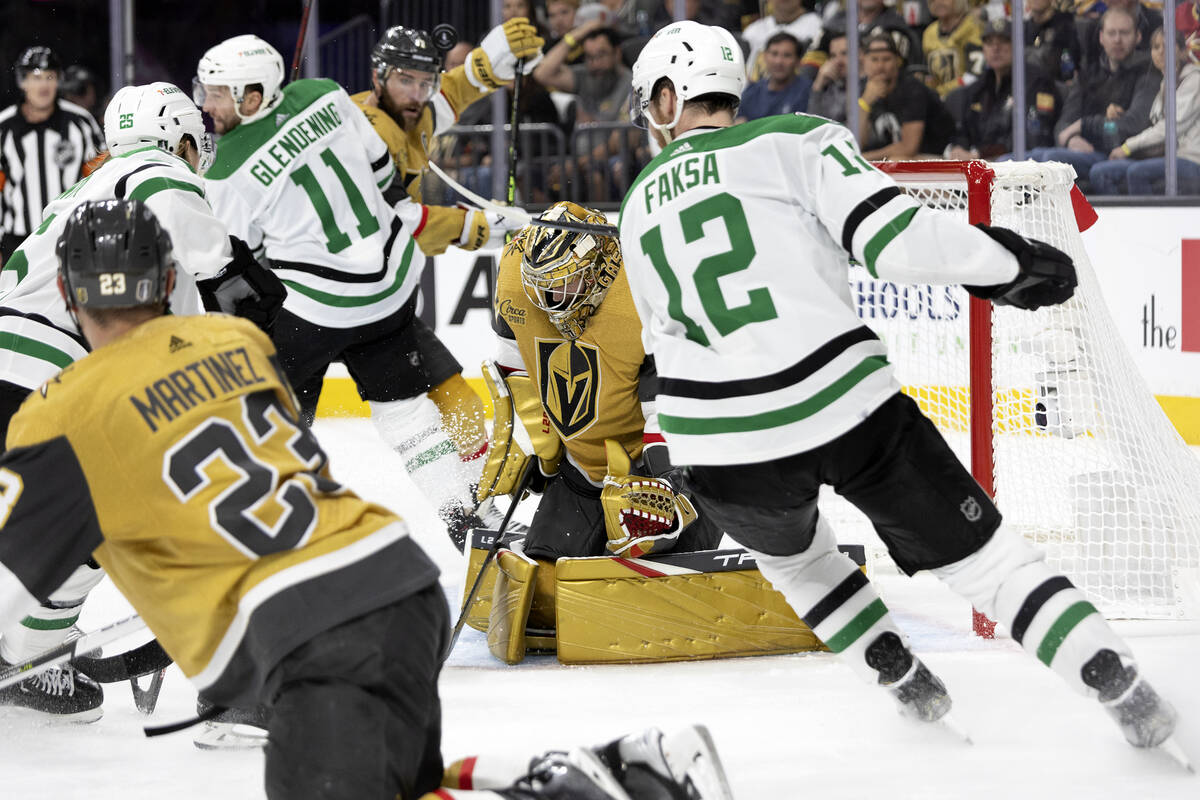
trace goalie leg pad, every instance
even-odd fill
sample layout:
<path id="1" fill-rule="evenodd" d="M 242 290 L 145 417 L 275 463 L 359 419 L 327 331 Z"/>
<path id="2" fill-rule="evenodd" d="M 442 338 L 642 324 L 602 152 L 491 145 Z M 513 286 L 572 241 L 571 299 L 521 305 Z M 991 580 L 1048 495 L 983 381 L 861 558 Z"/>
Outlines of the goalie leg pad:
<path id="1" fill-rule="evenodd" d="M 539 565 L 537 561 L 515 551 L 504 549 L 499 552 L 496 561 L 496 576 L 490 612 L 487 636 L 489 650 L 495 657 L 508 664 L 516 664 L 523 660 L 526 651 L 525 630 L 534 593 L 535 577 Z"/>
<path id="2" fill-rule="evenodd" d="M 1127 665 L 1134 663 L 1130 648 L 1110 627 L 1102 615 L 1066 577 L 1050 569 L 1044 562 L 1044 553 L 1002 524 L 985 546 L 969 557 L 931 571 L 990 618 L 1007 626 L 1012 636 L 1026 651 L 1051 668 L 1078 692 L 1095 698 L 1097 692 L 1082 680 L 1082 667 L 1102 649 L 1108 649 L 1120 655 Z"/>

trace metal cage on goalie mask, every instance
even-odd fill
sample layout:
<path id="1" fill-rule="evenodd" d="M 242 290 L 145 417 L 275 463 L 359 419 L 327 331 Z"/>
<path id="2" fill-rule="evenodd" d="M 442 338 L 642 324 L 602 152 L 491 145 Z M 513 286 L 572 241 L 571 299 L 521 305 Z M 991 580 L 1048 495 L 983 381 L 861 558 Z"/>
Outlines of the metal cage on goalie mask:
<path id="1" fill-rule="evenodd" d="M 550 321 L 564 337 L 574 339 L 582 335 L 588 320 L 598 307 L 620 270 L 621 260 L 618 241 L 613 237 L 534 226 L 527 235 L 521 266 L 521 277 L 525 293 L 530 302 L 546 313 Z M 606 224 L 607 220 L 601 213 L 570 203 L 562 203 L 551 208 L 542 215 L 542 219 L 573 222 Z"/>
<path id="2" fill-rule="evenodd" d="M 175 267 L 170 236 L 160 225 L 148 206 L 138 200 L 106 200 L 83 203 L 72 212 L 56 245 L 59 270 L 72 305 L 84 308 L 130 308 L 166 301 L 167 273 Z"/>

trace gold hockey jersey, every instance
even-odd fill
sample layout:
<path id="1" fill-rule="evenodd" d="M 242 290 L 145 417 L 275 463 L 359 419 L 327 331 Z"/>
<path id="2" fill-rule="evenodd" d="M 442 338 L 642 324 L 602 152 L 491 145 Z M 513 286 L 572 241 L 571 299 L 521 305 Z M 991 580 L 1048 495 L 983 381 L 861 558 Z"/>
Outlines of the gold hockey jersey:
<path id="1" fill-rule="evenodd" d="M 604 440 L 616 439 L 635 460 L 641 456 L 645 434 L 660 442 L 662 435 L 647 430 L 642 401 L 653 403 L 652 387 L 644 385 L 643 378 L 652 367 L 642 347 L 641 324 L 631 296 L 625 273 L 622 268 L 580 337 L 573 341 L 562 336 L 543 312 L 527 299 L 519 273 L 527 227 L 506 248 L 499 265 L 495 299 L 497 317 L 510 329 L 524 365 L 540 393 L 545 419 L 562 439 L 569 460 L 598 485 L 608 470 Z M 648 372 L 648 380 L 654 381 L 654 372 Z"/>
<path id="2" fill-rule="evenodd" d="M 438 570 L 407 534 L 406 524 L 386 509 L 367 503 L 331 479 L 325 455 L 310 431 L 299 422 L 290 389 L 279 373 L 270 340 L 247 321 L 226 316 L 164 317 L 143 324 L 70 366 L 32 395 L 11 422 L 7 452 L 0 461 L 0 625 L 20 617 L 93 554 L 184 672 L 211 701 L 225 705 L 253 704 L 268 674 L 281 658 L 317 633 L 417 592 L 435 581 Z"/>

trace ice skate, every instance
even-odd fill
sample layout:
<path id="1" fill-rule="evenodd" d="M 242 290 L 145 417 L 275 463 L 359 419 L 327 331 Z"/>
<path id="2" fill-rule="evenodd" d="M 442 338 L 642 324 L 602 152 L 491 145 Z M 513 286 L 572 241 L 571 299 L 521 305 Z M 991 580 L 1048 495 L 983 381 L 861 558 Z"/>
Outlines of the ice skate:
<path id="1" fill-rule="evenodd" d="M 657 727 L 623 737 L 597 749 L 600 757 L 618 779 L 628 793 L 639 800 L 733 800 L 724 770 L 709 732 L 703 725 L 692 725 L 666 737 Z"/>
<path id="2" fill-rule="evenodd" d="M 1144 748 L 1157 747 L 1167 741 L 1174 731 L 1177 718 L 1174 708 L 1166 701 L 1138 674 L 1135 666 L 1123 664 L 1119 655 L 1111 650 L 1105 649 L 1099 651 L 1082 669 L 1083 682 L 1098 691 L 1101 704 L 1116 721 L 1127 741 L 1135 747 Z"/>
<path id="3" fill-rule="evenodd" d="M 868 648 L 865 655 L 867 664 L 879 672 L 879 682 L 895 697 L 904 715 L 923 722 L 932 722 L 940 720 L 950 711 L 952 703 L 944 684 L 920 660 L 912 654 L 895 633 L 887 632 L 878 637 Z"/>
<path id="4" fill-rule="evenodd" d="M 264 706 L 259 706 L 253 709 L 225 709 L 216 716 L 204 722 L 193 738 L 193 743 L 199 750 L 245 750 L 263 747 L 267 741 L 268 714 Z M 197 703 L 197 714 L 204 714 L 212 705 L 198 698 Z"/>
<path id="5" fill-rule="evenodd" d="M 47 669 L 19 683 L 0 690 L 0 706 L 17 707 L 37 712 L 48 720 L 81 723 L 95 722 L 102 717 L 104 694 L 101 686 L 69 664 Z M 0 664 L 7 665 L 1 658 Z"/>
<path id="6" fill-rule="evenodd" d="M 536 759 L 531 763 L 528 774 L 517 781 L 505 794 L 542 800 L 632 800 L 607 767 L 592 751 L 577 747 L 569 752 L 550 752 Z"/>

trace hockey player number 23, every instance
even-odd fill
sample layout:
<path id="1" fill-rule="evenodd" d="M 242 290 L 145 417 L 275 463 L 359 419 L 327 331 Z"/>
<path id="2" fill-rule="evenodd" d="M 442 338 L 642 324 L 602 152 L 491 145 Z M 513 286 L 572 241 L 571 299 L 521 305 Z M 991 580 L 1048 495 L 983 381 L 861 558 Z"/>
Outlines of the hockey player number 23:
<path id="1" fill-rule="evenodd" d="M 337 491 L 341 486 L 319 474 L 327 458 L 310 432 L 290 419 L 268 391 L 243 396 L 243 417 L 253 438 L 251 443 L 229 420 L 211 417 L 172 447 L 164 456 L 164 478 L 181 502 L 188 502 L 212 482 L 205 470 L 219 459 L 241 476 L 209 503 L 208 515 L 213 528 L 246 556 L 255 558 L 297 547 L 306 540 L 317 522 L 317 509 L 310 492 L 310 484 L 322 492 Z M 306 471 L 279 483 L 282 460 L 297 459 Z M 281 510 L 272 526 L 263 522 L 255 512 L 266 510 L 269 505 Z"/>
<path id="2" fill-rule="evenodd" d="M 701 305 L 712 328 L 721 336 L 727 336 L 745 325 L 777 318 L 778 314 L 768 289 L 760 286 L 746 291 L 747 302 L 730 308 L 719 282 L 722 277 L 748 269 L 757 253 L 741 202 L 731 194 L 722 192 L 685 208 L 679 214 L 684 241 L 689 244 L 705 237 L 704 224 L 718 220 L 724 223 L 731 249 L 701 259 L 693 272 L 692 277 Z M 660 226 L 655 226 L 641 237 L 641 247 L 663 282 L 668 294 L 668 314 L 685 327 L 686 337 L 704 346 L 710 346 L 706 331 L 683 311 L 680 283 L 666 256 Z"/>
<path id="3" fill-rule="evenodd" d="M 340 252 L 351 244 L 351 238 L 342 228 L 328 197 L 312 169 L 306 163 L 291 173 L 290 180 L 306 192 L 319 217 L 326 240 L 327 249 L 332 253 Z M 369 209 L 363 196 L 341 163 L 330 148 L 325 148 L 320 155 L 321 160 L 334 173 L 341 185 L 357 222 L 357 232 L 361 238 L 365 238 L 380 230 L 379 220 Z"/>

